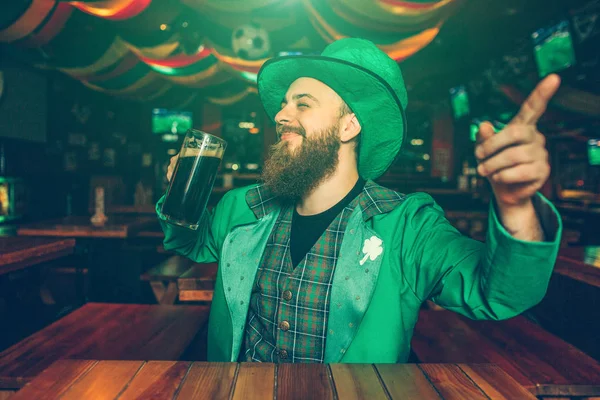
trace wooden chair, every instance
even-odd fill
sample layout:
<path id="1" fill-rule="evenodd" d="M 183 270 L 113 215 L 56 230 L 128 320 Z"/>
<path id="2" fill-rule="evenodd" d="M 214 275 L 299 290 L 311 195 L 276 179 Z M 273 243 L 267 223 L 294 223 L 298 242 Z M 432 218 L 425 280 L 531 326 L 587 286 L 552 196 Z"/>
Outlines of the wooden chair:
<path id="1" fill-rule="evenodd" d="M 176 255 L 171 257 L 151 268 L 140 276 L 141 280 L 149 282 L 158 304 L 169 305 L 174 304 L 178 294 L 177 279 L 184 273 L 194 264 L 191 260 L 182 256 Z"/>

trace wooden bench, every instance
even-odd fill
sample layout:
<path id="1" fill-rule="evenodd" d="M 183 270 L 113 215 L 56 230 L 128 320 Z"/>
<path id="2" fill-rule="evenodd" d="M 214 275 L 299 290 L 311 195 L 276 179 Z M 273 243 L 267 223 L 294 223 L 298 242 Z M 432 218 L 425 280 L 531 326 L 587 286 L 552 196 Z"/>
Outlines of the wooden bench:
<path id="1" fill-rule="evenodd" d="M 449 311 L 422 310 L 414 332 L 412 348 L 419 362 L 428 363 L 495 363 L 536 396 L 592 396 L 600 392 L 600 363 L 578 349 L 550 333 L 522 316 L 503 321 L 474 321 Z"/>
<path id="2" fill-rule="evenodd" d="M 212 301 L 218 265 L 216 262 L 211 264 L 196 264 L 189 269 L 179 277 L 178 281 L 179 295 L 179 300 L 183 302 L 188 301 Z"/>
<path id="3" fill-rule="evenodd" d="M 178 296 L 180 301 L 211 301 L 215 282 L 218 263 L 206 264 L 195 263 L 189 259 L 178 255 L 170 257 L 141 275 L 140 279 L 149 282 L 158 303 L 167 305 L 174 303 Z"/>
<path id="4" fill-rule="evenodd" d="M 189 259 L 178 255 L 170 257 L 147 271 L 140 276 L 141 280 L 149 282 L 156 299 L 159 304 L 169 305 L 174 303 L 177 298 L 178 293 L 177 282 L 178 278 L 189 269 L 194 263 Z"/>
<path id="5" fill-rule="evenodd" d="M 140 360 L 202 360 L 206 352 L 206 342 L 198 338 L 205 332 L 210 307 L 198 305 L 174 306 L 89 303 L 0 353 L 0 392 L 19 389 L 54 362 L 61 359 Z"/>

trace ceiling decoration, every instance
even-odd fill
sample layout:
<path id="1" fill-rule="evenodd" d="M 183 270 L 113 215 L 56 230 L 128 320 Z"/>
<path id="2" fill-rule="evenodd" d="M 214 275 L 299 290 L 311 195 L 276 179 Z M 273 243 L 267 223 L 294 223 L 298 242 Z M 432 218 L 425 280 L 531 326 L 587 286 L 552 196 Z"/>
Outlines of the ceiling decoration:
<path id="1" fill-rule="evenodd" d="M 445 21 L 453 15 L 464 0 L 243 0 L 121 0 L 85 1 L 26 0 L 26 6 L 3 2 L 0 9 L 0 38 L 14 54 L 22 56 L 39 68 L 60 70 L 93 89 L 113 95 L 143 101 L 174 99 L 178 103 L 192 102 L 199 95 L 216 104 L 231 104 L 256 91 L 255 86 L 256 75 L 262 64 L 271 57 L 286 54 L 318 54 L 328 43 L 343 37 L 362 37 L 371 40 L 399 63 L 425 47 L 435 39 Z"/>

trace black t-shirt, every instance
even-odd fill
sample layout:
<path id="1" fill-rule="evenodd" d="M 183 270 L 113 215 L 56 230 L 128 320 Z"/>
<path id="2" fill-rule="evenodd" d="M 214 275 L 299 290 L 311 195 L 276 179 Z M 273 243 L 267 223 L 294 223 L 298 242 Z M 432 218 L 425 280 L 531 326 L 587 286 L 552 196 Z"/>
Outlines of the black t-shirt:
<path id="1" fill-rule="evenodd" d="M 361 177 L 357 182 L 350 192 L 338 203 L 329 209 L 319 214 L 307 216 L 303 216 L 299 215 L 294 207 L 291 230 L 290 247 L 290 252 L 293 266 L 296 267 L 339 213 L 359 195 L 364 188 L 365 182 Z"/>

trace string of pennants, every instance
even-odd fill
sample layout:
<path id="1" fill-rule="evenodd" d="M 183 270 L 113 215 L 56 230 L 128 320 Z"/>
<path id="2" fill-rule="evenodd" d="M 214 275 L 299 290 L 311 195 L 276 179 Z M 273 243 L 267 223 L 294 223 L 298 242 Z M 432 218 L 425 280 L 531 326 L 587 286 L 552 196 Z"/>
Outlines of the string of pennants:
<path id="1" fill-rule="evenodd" d="M 37 67 L 61 71 L 97 91 L 140 101 L 154 101 L 173 99 L 182 107 L 200 96 L 214 103 L 224 105 L 233 104 L 256 90 L 256 74 L 266 60 L 277 55 L 318 53 L 329 43 L 340 38 L 354 36 L 370 39 L 399 62 L 415 54 L 434 40 L 445 21 L 456 12 L 465 0 L 121 0 L 84 1 L 28 0 L 20 2 L 4 2 L 0 7 L 0 42 L 8 43 L 11 50 Z"/>

